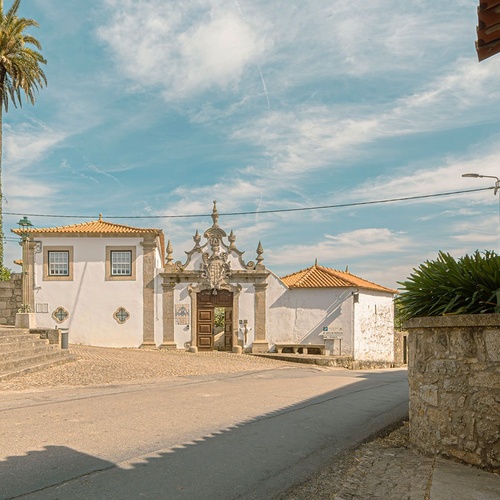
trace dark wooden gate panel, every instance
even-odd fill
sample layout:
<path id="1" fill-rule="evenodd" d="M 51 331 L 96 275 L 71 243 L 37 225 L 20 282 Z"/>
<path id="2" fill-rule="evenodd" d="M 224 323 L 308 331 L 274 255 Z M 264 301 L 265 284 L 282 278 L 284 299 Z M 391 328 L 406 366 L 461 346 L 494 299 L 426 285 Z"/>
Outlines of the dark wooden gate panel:
<path id="1" fill-rule="evenodd" d="M 225 311 L 225 320 L 224 343 L 224 350 L 231 351 L 232 349 L 232 308 L 226 308 Z"/>
<path id="2" fill-rule="evenodd" d="M 200 308 L 198 309 L 197 320 L 197 346 L 199 350 L 213 350 L 213 345 L 214 339 L 213 335 L 214 323 L 214 308 Z"/>

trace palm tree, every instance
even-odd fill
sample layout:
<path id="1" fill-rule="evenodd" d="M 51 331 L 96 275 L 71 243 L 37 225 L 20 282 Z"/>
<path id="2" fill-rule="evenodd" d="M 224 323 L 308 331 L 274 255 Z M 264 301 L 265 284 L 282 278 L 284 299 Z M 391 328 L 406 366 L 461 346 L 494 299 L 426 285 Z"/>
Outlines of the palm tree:
<path id="1" fill-rule="evenodd" d="M 39 52 L 29 46 L 33 46 L 40 51 L 42 46 L 37 39 L 30 35 L 25 33 L 26 28 L 39 26 L 35 20 L 23 18 L 17 15 L 21 0 L 14 0 L 9 10 L 4 14 L 4 1 L 0 0 L 0 271 L 3 271 L 4 244 L 3 239 L 3 201 L 2 178 L 2 124 L 3 110 L 8 111 L 8 105 L 10 100 L 15 107 L 22 106 L 21 93 L 25 93 L 26 101 L 35 104 L 35 94 L 47 83 L 46 77 L 39 64 L 46 64 L 46 61 Z"/>

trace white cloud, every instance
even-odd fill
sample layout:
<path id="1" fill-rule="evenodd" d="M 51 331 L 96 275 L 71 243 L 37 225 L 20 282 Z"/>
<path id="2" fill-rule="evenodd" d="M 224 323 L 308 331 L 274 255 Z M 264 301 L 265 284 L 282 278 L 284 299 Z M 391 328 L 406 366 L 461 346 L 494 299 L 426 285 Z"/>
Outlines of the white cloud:
<path id="1" fill-rule="evenodd" d="M 66 138 L 68 134 L 61 131 L 52 130 L 50 127 L 40 123 L 24 123 L 19 125 L 14 125 L 4 124 L 3 138 L 4 144 L 4 165 L 8 167 L 7 172 L 12 174 L 39 161 L 49 152 Z"/>
<path id="2" fill-rule="evenodd" d="M 234 2 L 213 0 L 202 1 L 166 2 L 158 0 L 137 3 L 130 0 L 119 2 L 108 0 L 108 5 L 114 9 L 110 24 L 98 28 L 98 34 L 109 46 L 123 72 L 139 86 L 159 88 L 167 100 L 178 100 L 209 90 L 227 90 L 238 84 L 246 68 L 255 61 L 265 50 L 267 43 L 259 29 L 260 23 L 249 17 L 243 19 Z"/>
<path id="3" fill-rule="evenodd" d="M 308 245 L 303 244 L 286 246 L 278 250 L 274 249 L 270 253 L 267 259 L 268 263 L 282 265 L 299 264 L 318 258 L 319 261 L 326 262 L 338 261 L 338 259 L 354 259 L 365 256 L 400 252 L 406 249 L 411 242 L 409 237 L 402 233 L 398 233 L 386 228 L 366 228 L 333 235 L 325 235 L 321 241 Z"/>

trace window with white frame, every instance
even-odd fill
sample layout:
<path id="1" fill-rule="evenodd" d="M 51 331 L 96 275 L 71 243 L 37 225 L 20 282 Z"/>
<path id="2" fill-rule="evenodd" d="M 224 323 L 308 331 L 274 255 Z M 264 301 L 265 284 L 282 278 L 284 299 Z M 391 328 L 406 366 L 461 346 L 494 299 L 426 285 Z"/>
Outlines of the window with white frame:
<path id="1" fill-rule="evenodd" d="M 48 276 L 69 276 L 69 251 L 48 251 Z"/>
<path id="2" fill-rule="evenodd" d="M 136 278 L 136 246 L 107 246 L 106 249 L 105 274 L 105 281 L 116 281 L 125 280 L 134 281 Z"/>
<path id="3" fill-rule="evenodd" d="M 73 247 L 67 246 L 43 246 L 43 280 L 51 280 L 55 281 L 60 280 L 73 280 Z"/>
<path id="4" fill-rule="evenodd" d="M 132 276 L 132 252 L 128 250 L 122 251 L 112 250 L 110 254 L 111 260 L 111 276 Z"/>

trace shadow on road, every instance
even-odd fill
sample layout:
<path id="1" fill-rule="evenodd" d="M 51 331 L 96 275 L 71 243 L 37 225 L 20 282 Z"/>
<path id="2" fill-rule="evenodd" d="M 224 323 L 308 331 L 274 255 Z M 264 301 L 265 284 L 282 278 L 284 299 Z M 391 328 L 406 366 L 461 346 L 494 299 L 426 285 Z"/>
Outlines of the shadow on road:
<path id="1" fill-rule="evenodd" d="M 46 446 L 42 451 L 31 451 L 19 456 L 11 456 L 0 462 L 0 498 L 7 499 L 23 495 L 34 498 L 97 498 L 124 498 L 205 499 L 269 498 L 304 479 L 341 451 L 355 446 L 389 425 L 406 417 L 408 410 L 408 391 L 406 377 L 401 376 L 401 369 L 379 373 L 360 373 L 358 382 L 260 416 L 181 446 L 117 464 L 62 446 Z"/>

